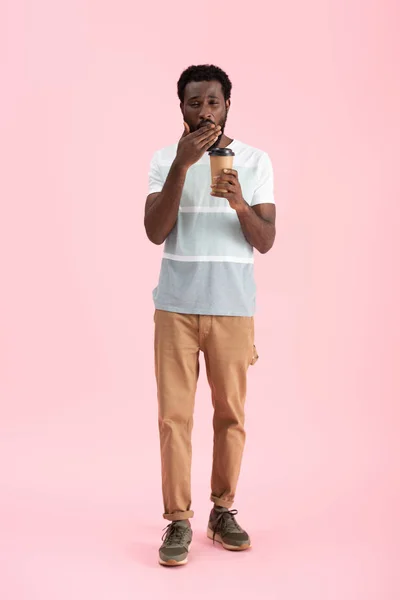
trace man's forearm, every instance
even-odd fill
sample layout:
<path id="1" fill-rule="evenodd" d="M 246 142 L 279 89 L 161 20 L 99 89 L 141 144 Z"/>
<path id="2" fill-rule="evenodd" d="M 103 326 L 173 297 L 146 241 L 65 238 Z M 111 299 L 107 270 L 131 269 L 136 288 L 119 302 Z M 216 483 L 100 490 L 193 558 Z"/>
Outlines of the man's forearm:
<path id="1" fill-rule="evenodd" d="M 275 237 L 275 224 L 259 217 L 251 207 L 246 203 L 239 209 L 237 209 L 237 214 L 245 237 L 249 244 L 257 249 L 260 253 L 264 254 L 268 252 L 273 245 Z"/>
<path id="2" fill-rule="evenodd" d="M 174 161 L 172 164 L 162 190 L 159 195 L 147 210 L 145 217 L 145 226 L 148 237 L 154 244 L 162 244 L 176 224 L 181 197 L 187 173 L 187 167 L 180 165 Z"/>

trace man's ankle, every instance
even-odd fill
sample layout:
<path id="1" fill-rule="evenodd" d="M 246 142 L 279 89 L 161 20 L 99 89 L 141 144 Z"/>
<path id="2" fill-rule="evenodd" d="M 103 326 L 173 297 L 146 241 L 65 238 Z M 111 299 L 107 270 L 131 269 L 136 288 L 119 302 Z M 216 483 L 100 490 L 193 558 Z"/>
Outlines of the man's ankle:
<path id="1" fill-rule="evenodd" d="M 229 510 L 228 508 L 215 504 L 214 505 L 214 510 L 216 510 L 218 512 L 225 512 Z"/>
<path id="2" fill-rule="evenodd" d="M 182 523 L 180 524 L 185 524 L 189 526 L 191 526 L 190 520 L 189 519 L 186 519 L 182 520 L 177 520 L 174 522 Z"/>

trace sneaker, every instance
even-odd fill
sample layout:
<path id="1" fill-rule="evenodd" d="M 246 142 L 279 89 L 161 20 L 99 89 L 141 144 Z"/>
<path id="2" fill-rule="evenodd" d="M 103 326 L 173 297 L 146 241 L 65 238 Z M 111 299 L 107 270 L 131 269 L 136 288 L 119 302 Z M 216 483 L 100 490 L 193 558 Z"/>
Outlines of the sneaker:
<path id="1" fill-rule="evenodd" d="M 192 530 L 189 521 L 185 520 L 180 521 L 173 521 L 164 529 L 166 530 L 162 537 L 163 543 L 159 550 L 159 564 L 167 566 L 178 566 L 186 564 L 188 560 L 188 555 L 192 539 Z"/>
<path id="2" fill-rule="evenodd" d="M 235 515 L 239 512 L 236 510 L 229 510 L 222 507 L 212 509 L 210 516 L 207 533 L 208 538 L 221 543 L 224 548 L 228 550 L 238 551 L 245 550 L 251 547 L 251 542 L 248 534 L 240 527 L 235 518 Z"/>

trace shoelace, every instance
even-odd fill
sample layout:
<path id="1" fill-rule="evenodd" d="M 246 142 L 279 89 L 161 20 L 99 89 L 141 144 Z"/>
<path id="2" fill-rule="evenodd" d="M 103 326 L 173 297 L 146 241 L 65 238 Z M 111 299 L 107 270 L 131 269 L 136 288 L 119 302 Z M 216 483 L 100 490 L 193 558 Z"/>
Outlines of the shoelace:
<path id="1" fill-rule="evenodd" d="M 215 541 L 215 536 L 218 532 L 223 534 L 227 532 L 236 533 L 241 533 L 244 531 L 242 529 L 236 521 L 235 517 L 238 513 L 237 509 L 233 509 L 231 510 L 222 512 L 217 516 L 215 524 L 213 534 L 213 544 Z"/>
<path id="2" fill-rule="evenodd" d="M 176 521 L 172 521 L 171 523 L 164 528 L 165 533 L 163 534 L 161 538 L 163 542 L 165 541 L 166 546 L 173 544 L 180 544 L 183 542 L 186 532 L 186 528 L 178 525 Z"/>

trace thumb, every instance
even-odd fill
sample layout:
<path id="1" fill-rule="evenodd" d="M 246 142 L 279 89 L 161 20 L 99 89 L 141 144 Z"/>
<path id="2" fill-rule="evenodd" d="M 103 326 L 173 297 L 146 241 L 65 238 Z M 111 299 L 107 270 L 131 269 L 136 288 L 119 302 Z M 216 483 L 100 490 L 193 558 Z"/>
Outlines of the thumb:
<path id="1" fill-rule="evenodd" d="M 187 136 L 190 132 L 190 128 L 187 122 L 185 120 L 184 123 L 184 131 L 182 135 L 182 138 Z"/>

